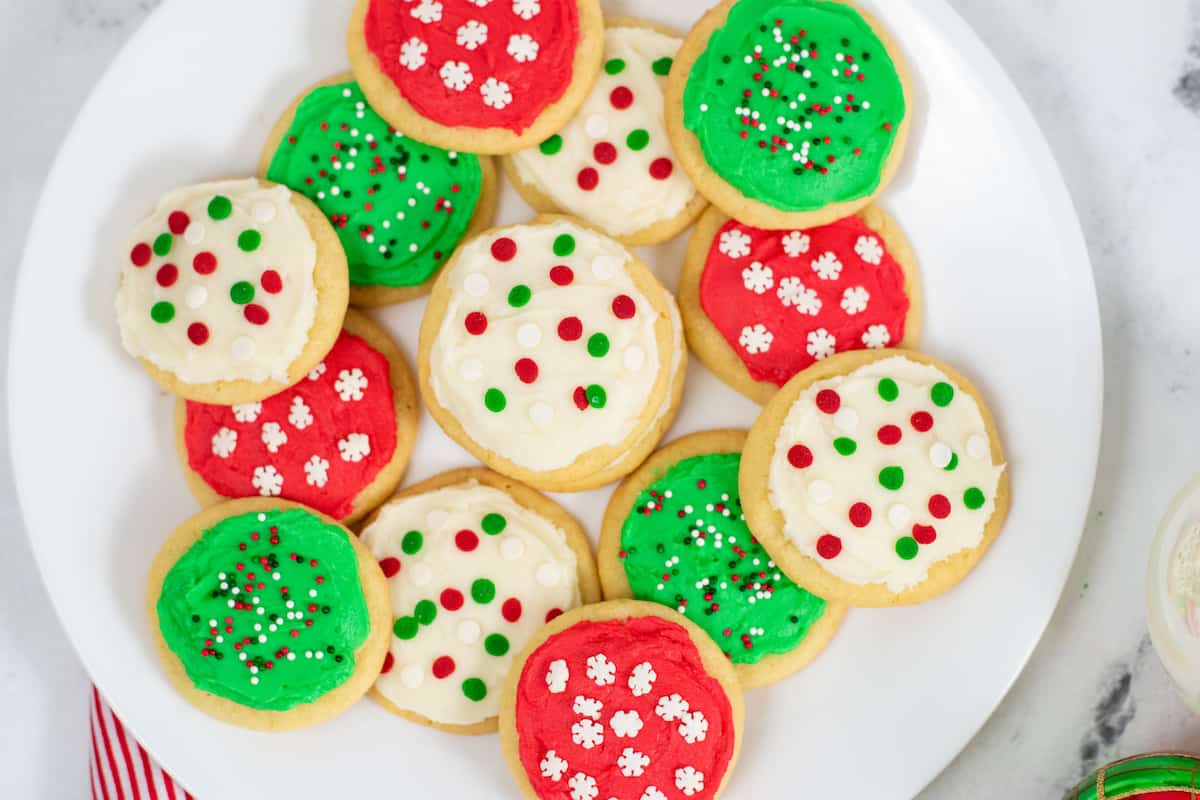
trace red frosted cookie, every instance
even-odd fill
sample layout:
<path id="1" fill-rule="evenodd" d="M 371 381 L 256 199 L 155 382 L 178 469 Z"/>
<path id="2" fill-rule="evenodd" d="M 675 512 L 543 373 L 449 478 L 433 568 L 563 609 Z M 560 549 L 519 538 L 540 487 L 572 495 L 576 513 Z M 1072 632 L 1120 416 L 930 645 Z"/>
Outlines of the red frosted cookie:
<path id="1" fill-rule="evenodd" d="M 345 522 L 353 522 L 371 510 L 392 492 L 402 476 L 412 450 L 419 411 L 412 376 L 400 352 L 383 329 L 359 312 L 349 311 L 343 329 L 329 354 L 298 384 L 261 402 L 230 406 L 222 406 L 179 400 L 176 412 L 176 443 L 191 490 L 204 506 L 231 498 L 254 496 L 277 496 L 299 502 Z"/>
<path id="2" fill-rule="evenodd" d="M 911 247 L 895 222 L 874 204 L 858 214 L 827 225 L 801 230 L 764 230 L 732 220 L 713 207 L 701 219 L 691 239 L 680 284 L 679 300 L 690 345 L 703 362 L 728 384 L 761 403 L 798 372 L 841 351 L 911 346 L 917 341 L 920 323 L 919 277 Z"/>
<path id="3" fill-rule="evenodd" d="M 711 799 L 720 795 L 739 749 L 743 713 L 741 693 L 732 666 L 710 639 L 682 616 L 652 603 L 623 600 L 586 606 L 567 613 L 548 624 L 517 659 L 507 682 L 501 713 L 502 749 L 519 787 L 531 798 L 630 798 L 634 800 Z"/>
<path id="4" fill-rule="evenodd" d="M 599 71 L 603 45 L 603 25 L 596 0 L 359 0 L 351 20 L 348 38 L 349 57 L 356 78 L 373 107 L 393 125 L 420 140 L 442 147 L 481 153 L 506 153 L 541 141 L 568 121 L 583 101 Z"/>

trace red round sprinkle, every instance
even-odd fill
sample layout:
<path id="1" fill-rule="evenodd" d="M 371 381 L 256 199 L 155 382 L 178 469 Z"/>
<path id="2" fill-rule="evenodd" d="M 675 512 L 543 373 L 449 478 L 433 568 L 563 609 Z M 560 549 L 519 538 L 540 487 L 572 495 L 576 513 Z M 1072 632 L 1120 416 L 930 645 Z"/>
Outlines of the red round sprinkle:
<path id="1" fill-rule="evenodd" d="M 476 549 L 479 543 L 478 536 L 472 530 L 464 529 L 457 532 L 455 536 L 455 543 L 459 550 L 466 552 L 470 552 Z"/>
<path id="2" fill-rule="evenodd" d="M 199 274 L 205 275 L 213 273 L 217 267 L 217 259 L 213 253 L 206 251 L 202 251 L 195 256 L 193 260 L 193 268 Z"/>
<path id="3" fill-rule="evenodd" d="M 386 655 L 381 670 L 381 674 L 385 674 L 391 671 L 394 665 L 394 658 L 390 651 Z"/>
<path id="4" fill-rule="evenodd" d="M 149 245 L 145 243 L 139 243 L 133 247 L 131 254 L 131 260 L 134 265 L 138 267 L 142 267 L 149 263 L 152 256 L 152 251 Z"/>
<path id="5" fill-rule="evenodd" d="M 558 325 L 557 332 L 560 338 L 565 341 L 576 341 L 582 336 L 582 321 L 577 317 L 572 316 L 562 319 Z"/>
<path id="6" fill-rule="evenodd" d="M 521 358 L 515 363 L 514 370 L 517 376 L 523 383 L 530 384 L 536 381 L 539 373 L 538 367 L 535 361 L 529 358 Z"/>
<path id="7" fill-rule="evenodd" d="M 926 432 L 932 428 L 933 424 L 933 419 L 930 413 L 923 411 L 918 411 L 911 416 L 910 421 L 913 428 L 919 432 Z"/>
<path id="8" fill-rule="evenodd" d="M 816 399 L 816 404 L 819 410 L 827 414 L 834 414 L 839 410 L 841 402 L 840 397 L 837 392 L 831 389 L 825 389 L 818 392 Z"/>
<path id="9" fill-rule="evenodd" d="M 938 494 L 931 496 L 928 502 L 928 509 L 930 514 L 937 519 L 943 519 L 949 516 L 951 509 L 950 501 L 944 495 Z"/>
<path id="10" fill-rule="evenodd" d="M 593 149 L 593 156 L 598 163 L 606 165 L 616 161 L 618 153 L 616 148 L 612 143 L 606 142 L 598 142 Z"/>
<path id="11" fill-rule="evenodd" d="M 175 283 L 178 277 L 178 268 L 173 264 L 169 263 L 161 266 L 156 274 L 156 280 L 159 285 L 165 287 L 170 287 Z"/>
<path id="12" fill-rule="evenodd" d="M 522 612 L 522 603 L 516 598 L 508 598 L 503 604 L 501 609 L 503 618 L 509 622 L 516 622 L 520 619 Z"/>
<path id="13" fill-rule="evenodd" d="M 168 218 L 168 227 L 171 233 L 178 235 L 183 234 L 186 230 L 190 223 L 190 219 L 187 214 L 181 211 L 175 211 L 170 214 Z"/>
<path id="14" fill-rule="evenodd" d="M 209 333 L 207 326 L 199 322 L 194 322 L 188 326 L 187 333 L 189 340 L 195 345 L 199 346 L 204 344 L 208 341 Z"/>
<path id="15" fill-rule="evenodd" d="M 546 613 L 545 618 L 545 622 L 549 622 L 562 614 L 564 612 L 558 608 L 552 608 Z"/>
<path id="16" fill-rule="evenodd" d="M 494 258 L 499 261 L 506 262 L 511 260 L 515 257 L 517 250 L 517 246 L 514 240 L 508 237 L 502 237 L 492 242 L 491 251 Z"/>
<path id="17" fill-rule="evenodd" d="M 252 303 L 244 307 L 244 315 L 247 321 L 256 325 L 265 325 L 269 320 L 269 313 L 266 308 L 258 304 Z"/>
<path id="18" fill-rule="evenodd" d="M 824 534 L 818 538 L 816 545 L 818 554 L 825 559 L 832 559 L 838 556 L 842 549 L 842 543 L 839 537 L 829 534 Z"/>
<path id="19" fill-rule="evenodd" d="M 260 277 L 260 284 L 265 291 L 272 294 L 276 294 L 282 290 L 282 280 L 280 275 L 275 269 L 268 269 L 263 272 Z"/>
<path id="20" fill-rule="evenodd" d="M 399 572 L 401 568 L 401 562 L 396 557 L 388 557 L 378 562 L 386 578 L 390 578 Z"/>
<path id="21" fill-rule="evenodd" d="M 453 673 L 456 666 L 454 660 L 448 656 L 441 656 L 434 661 L 432 667 L 432 671 L 435 678 L 440 679 L 444 679 Z"/>
<path id="22" fill-rule="evenodd" d="M 487 330 L 488 322 L 486 315 L 478 311 L 467 314 L 464 322 L 466 330 L 471 334 L 477 336 L 482 334 Z"/>
<path id="23" fill-rule="evenodd" d="M 599 182 L 599 174 L 593 167 L 585 167 L 577 174 L 577 183 L 580 188 L 585 191 L 591 191 L 595 189 Z"/>
<path id="24" fill-rule="evenodd" d="M 623 86 L 619 86 L 612 91 L 610 95 L 610 102 L 617 110 L 623 110 L 632 105 L 634 97 L 632 91 L 627 87 Z"/>
<path id="25" fill-rule="evenodd" d="M 794 467 L 801 469 L 809 467 L 813 462 L 813 455 L 810 449 L 806 446 L 802 444 L 796 444 L 789 449 L 787 456 L 790 464 Z"/>
<path id="26" fill-rule="evenodd" d="M 441 592 L 440 597 L 441 606 L 449 611 L 455 611 L 461 608 L 464 603 L 464 596 L 459 590 L 452 588 L 447 588 Z"/>
<path id="27" fill-rule="evenodd" d="M 933 543 L 937 538 L 936 530 L 933 526 L 929 526 L 918 524 L 914 524 L 912 531 L 913 538 L 921 545 L 927 545 Z"/>
<path id="28" fill-rule="evenodd" d="M 898 426 L 889 424 L 881 427 L 877 432 L 877 437 L 880 443 L 889 446 L 898 444 L 902 437 L 902 431 Z"/>
<path id="29" fill-rule="evenodd" d="M 559 286 L 565 286 L 571 284 L 574 278 L 573 270 L 569 267 L 564 265 L 558 265 L 551 269 L 549 275 L 553 283 Z"/>
<path id="30" fill-rule="evenodd" d="M 859 528 L 865 527 L 871 522 L 872 516 L 872 510 L 868 504 L 861 502 L 857 502 L 850 507 L 849 512 L 849 518 L 852 524 Z"/>
<path id="31" fill-rule="evenodd" d="M 574 391 L 573 396 L 573 400 L 578 409 L 582 411 L 586 410 L 590 405 L 585 388 L 579 385 Z"/>
<path id="32" fill-rule="evenodd" d="M 668 158 L 662 157 L 653 161 L 649 168 L 649 173 L 651 177 L 657 180 L 664 180 L 670 177 L 673 172 L 673 162 Z"/>
<path id="33" fill-rule="evenodd" d="M 626 294 L 620 294 L 612 300 L 611 308 L 614 315 L 620 319 L 629 319 L 635 316 L 636 310 L 636 306 L 634 300 Z"/>

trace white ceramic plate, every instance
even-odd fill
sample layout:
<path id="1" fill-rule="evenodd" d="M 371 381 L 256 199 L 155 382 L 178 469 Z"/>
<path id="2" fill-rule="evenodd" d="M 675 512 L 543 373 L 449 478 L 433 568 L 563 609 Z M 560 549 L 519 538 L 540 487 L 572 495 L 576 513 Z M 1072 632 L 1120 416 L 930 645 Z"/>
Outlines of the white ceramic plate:
<path id="1" fill-rule="evenodd" d="M 167 686 L 154 653 L 144 605 L 144 579 L 153 554 L 168 531 L 197 508 L 184 485 L 172 446 L 172 403 L 120 349 L 112 308 L 121 251 L 127 233 L 164 191 L 178 184 L 253 171 L 266 132 L 294 93 L 346 65 L 343 31 L 350 0 L 210 0 L 165 4 L 144 24 L 93 91 L 52 169 L 28 243 L 15 305 L 10 377 L 12 440 L 19 494 L 33 548 L 61 620 L 94 680 L 137 736 L 198 797 L 379 797 L 381 792 L 447 797 L 516 796 L 493 737 L 455 738 L 393 718 L 367 700 L 334 722 L 298 733 L 267 735 L 242 731 L 202 716 Z M 776 686 L 748 693 L 745 745 L 727 794 L 734 798 L 788 796 L 800 785 L 810 797 L 910 798 L 940 771 L 984 722 L 1020 671 L 1053 610 L 1075 552 L 1093 481 L 1101 414 L 1101 346 L 1093 281 L 1076 219 L 1049 150 L 1021 99 L 972 32 L 941 0 L 869 2 L 900 42 L 915 70 L 915 130 L 903 171 L 884 198 L 915 244 L 924 273 L 927 319 L 923 347 L 967 372 L 996 410 L 1012 467 L 1014 504 L 1005 531 L 976 571 L 950 594 L 917 608 L 853 611 L 829 648 L 807 671 Z M 749 426 L 757 409 L 693 362 L 682 412 L 671 436 L 714 426 Z M 408 481 L 471 462 L 426 415 Z M 605 11 L 642 14 L 687 29 L 707 0 L 615 0 Z M 422 302 L 380 314 L 413 358 Z M 609 489 L 562 498 L 595 534 Z M 643 254 L 670 285 L 675 284 L 683 240 Z M 506 187 L 499 219 L 521 221 L 530 212 Z"/>

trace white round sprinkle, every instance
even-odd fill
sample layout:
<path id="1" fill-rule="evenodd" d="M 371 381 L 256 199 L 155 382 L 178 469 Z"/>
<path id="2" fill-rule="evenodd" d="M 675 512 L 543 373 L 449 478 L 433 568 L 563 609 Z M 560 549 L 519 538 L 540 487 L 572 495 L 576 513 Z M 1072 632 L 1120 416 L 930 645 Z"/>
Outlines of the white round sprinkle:
<path id="1" fill-rule="evenodd" d="M 409 570 L 410 577 L 414 585 L 421 586 L 428 585 L 432 579 L 432 573 L 429 567 L 423 564 L 417 564 Z"/>
<path id="2" fill-rule="evenodd" d="M 423 669 L 416 665 L 409 665 L 404 668 L 400 674 L 401 681 L 406 688 L 413 689 L 417 689 L 422 685 L 424 677 Z"/>
<path id="3" fill-rule="evenodd" d="M 206 229 L 203 224 L 196 222 L 192 222 L 185 231 L 184 238 L 187 243 L 194 245 L 201 243 L 204 239 L 206 234 Z"/>
<path id="4" fill-rule="evenodd" d="M 859 421 L 859 416 L 857 412 L 850 408 L 841 408 L 834 416 L 833 423 L 839 430 L 847 432 L 853 432 L 857 428 Z"/>
<path id="5" fill-rule="evenodd" d="M 463 289 L 467 294 L 478 297 L 484 295 L 488 290 L 490 286 L 490 281 L 483 273 L 471 273 L 463 280 Z"/>
<path id="6" fill-rule="evenodd" d="M 966 445 L 967 454 L 972 458 L 978 460 L 984 459 L 989 455 L 990 449 L 987 437 L 980 434 L 975 434 L 968 438 Z"/>
<path id="7" fill-rule="evenodd" d="M 204 286 L 198 285 L 193 285 L 186 290 L 185 295 L 185 304 L 188 308 L 195 309 L 204 305 L 207 300 L 208 292 Z"/>
<path id="8" fill-rule="evenodd" d="M 601 114 L 593 114 L 587 118 L 585 125 L 585 129 L 588 135 L 593 138 L 599 138 L 605 136 L 609 129 L 609 123 L 607 117 Z"/>
<path id="9" fill-rule="evenodd" d="M 644 350 L 637 346 L 630 346 L 623 352 L 623 362 L 626 369 L 632 372 L 638 371 L 644 366 L 646 355 Z"/>
<path id="10" fill-rule="evenodd" d="M 809 483 L 808 488 L 809 497 L 815 502 L 820 503 L 826 503 L 833 497 L 833 490 L 832 486 L 829 482 L 821 480 L 815 480 Z"/>
<path id="11" fill-rule="evenodd" d="M 460 641 L 466 644 L 472 644 L 479 640 L 481 633 L 481 626 L 473 620 L 463 620 L 458 624 L 456 632 Z"/>
<path id="12" fill-rule="evenodd" d="M 934 467 L 942 469 L 948 465 L 952 459 L 953 453 L 949 446 L 942 442 L 936 442 L 930 448 L 929 453 L 929 457 Z"/>
<path id="13" fill-rule="evenodd" d="M 464 381 L 473 382 L 480 380 L 483 374 L 483 366 L 480 360 L 474 359 L 468 359 L 461 362 L 459 366 L 459 375 Z"/>
<path id="14" fill-rule="evenodd" d="M 902 504 L 895 504 L 888 509 L 887 516 L 890 524 L 897 529 L 905 529 L 912 520 L 912 514 L 910 509 L 906 506 Z"/>
<path id="15" fill-rule="evenodd" d="M 557 585 L 561 581 L 562 575 L 562 570 L 558 565 L 550 562 L 546 562 L 538 566 L 535 576 L 537 581 L 540 585 L 549 587 Z"/>
<path id="16" fill-rule="evenodd" d="M 520 326 L 516 333 L 516 338 L 519 345 L 527 349 L 536 348 L 542 339 L 542 333 L 540 327 L 534 323 L 525 323 Z"/>
<path id="17" fill-rule="evenodd" d="M 258 223 L 267 223 L 273 220 L 276 216 L 277 210 L 274 204 L 266 201 L 255 202 L 251 209 L 251 215 Z"/>
<path id="18" fill-rule="evenodd" d="M 231 348 L 232 354 L 235 360 L 243 361 L 251 358 L 255 353 L 256 347 L 253 340 L 246 336 L 242 336 L 235 339 L 232 343 Z"/>
<path id="19" fill-rule="evenodd" d="M 532 422 L 539 426 L 547 426 L 551 424 L 554 418 L 554 411 L 553 407 L 546 403 L 538 401 L 532 404 L 529 409 L 529 416 Z"/>
<path id="20" fill-rule="evenodd" d="M 590 265 L 594 276 L 601 280 L 607 280 L 613 277 L 623 262 L 618 258 L 610 255 L 601 255 L 595 257 Z"/>
<path id="21" fill-rule="evenodd" d="M 503 558 L 508 561 L 514 561 L 522 557 L 525 551 L 525 545 L 522 539 L 512 536 L 508 536 L 503 539 L 500 546 L 500 553 Z"/>

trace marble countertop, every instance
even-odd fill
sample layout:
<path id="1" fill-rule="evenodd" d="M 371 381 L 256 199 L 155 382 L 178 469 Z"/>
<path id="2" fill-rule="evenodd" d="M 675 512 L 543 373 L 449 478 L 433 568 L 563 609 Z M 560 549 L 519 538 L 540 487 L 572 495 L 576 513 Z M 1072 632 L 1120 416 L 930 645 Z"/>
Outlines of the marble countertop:
<path id="1" fill-rule="evenodd" d="M 1127 0 L 950 0 L 1000 60 L 1031 107 L 1061 165 L 1087 237 L 1099 292 L 1105 347 L 1105 419 L 1098 480 L 1083 544 L 1049 629 L 1027 667 L 996 713 L 958 758 L 920 796 L 921 800 L 1004 797 L 1054 798 L 1105 760 L 1156 749 L 1200 750 L 1200 723 L 1176 696 L 1150 645 L 1143 611 L 1143 566 L 1157 520 L 1174 493 L 1200 469 L 1200 449 L 1187 436 L 1200 428 L 1200 264 L 1195 229 L 1200 217 L 1200 0 L 1155 0 L 1152 11 L 1131 12 Z M 12 287 L 27 226 L 51 159 L 93 82 L 158 0 L 0 0 L 0 147 L 0 353 L 7 353 Z M 35 568 L 14 498 L 8 457 L 0 459 L 0 558 L 7 576 L 0 586 L 0 793 L 7 797 L 78 798 L 86 793 L 86 678 L 61 631 Z M 7 432 L 0 420 L 0 452 L 7 453 Z"/>

